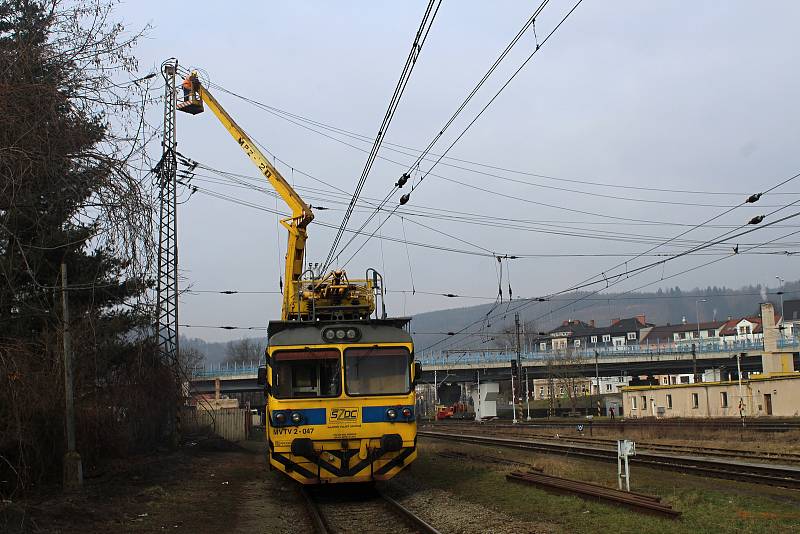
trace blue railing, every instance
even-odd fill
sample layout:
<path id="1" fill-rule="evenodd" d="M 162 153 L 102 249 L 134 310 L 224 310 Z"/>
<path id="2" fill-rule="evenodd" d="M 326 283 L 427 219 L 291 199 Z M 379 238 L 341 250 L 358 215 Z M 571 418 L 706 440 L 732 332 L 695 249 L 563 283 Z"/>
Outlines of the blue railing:
<path id="1" fill-rule="evenodd" d="M 617 357 L 626 355 L 648 357 L 659 355 L 688 354 L 692 353 L 692 343 L 688 341 L 678 343 L 651 345 L 632 344 L 617 346 L 601 346 L 569 350 L 570 357 L 577 359 L 594 359 L 596 351 L 599 358 Z M 428 354 L 418 357 L 424 365 L 447 365 L 509 362 L 516 359 L 516 352 L 458 352 L 452 351 L 447 354 Z M 701 341 L 694 346 L 697 353 L 730 353 L 746 351 L 763 350 L 763 340 L 715 341 Z M 545 361 L 551 358 L 564 358 L 565 351 L 541 350 L 522 354 L 522 361 Z M 778 338 L 778 348 L 791 348 L 800 347 L 800 338 Z"/>
<path id="2" fill-rule="evenodd" d="M 608 358 L 628 355 L 632 357 L 636 356 L 649 357 L 657 355 L 684 354 L 691 353 L 692 346 L 690 341 L 671 344 L 645 345 L 635 344 L 616 346 L 601 346 L 570 350 L 571 357 L 578 359 L 594 359 L 596 350 L 599 358 Z M 417 358 L 425 365 L 448 365 L 510 362 L 516 359 L 516 352 L 451 352 L 447 354 L 417 354 Z M 247 362 L 223 363 L 199 366 L 191 369 L 190 373 L 193 378 L 225 377 L 243 375 L 256 376 L 258 368 L 263 362 L 251 361 Z M 763 350 L 763 340 L 745 340 L 729 342 L 715 341 L 704 342 L 695 343 L 695 350 L 699 353 L 717 353 Z M 548 351 L 523 352 L 522 357 L 524 361 L 545 361 L 551 358 L 564 357 L 564 351 Z M 778 337 L 778 348 L 800 348 L 800 337 Z"/>
<path id="3" fill-rule="evenodd" d="M 243 375 L 251 375 L 256 376 L 258 368 L 261 362 L 254 361 L 244 362 L 223 363 L 206 365 L 194 367 L 190 371 L 190 375 L 195 378 L 232 376 Z"/>

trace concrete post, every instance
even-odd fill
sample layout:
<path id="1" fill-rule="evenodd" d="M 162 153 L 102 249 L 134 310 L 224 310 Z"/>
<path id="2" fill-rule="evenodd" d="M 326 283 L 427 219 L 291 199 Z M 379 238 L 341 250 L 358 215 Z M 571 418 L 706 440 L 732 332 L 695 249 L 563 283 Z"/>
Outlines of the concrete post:
<path id="1" fill-rule="evenodd" d="M 791 373 L 795 372 L 792 352 L 779 352 L 778 343 L 778 332 L 775 321 L 774 306 L 770 303 L 761 303 L 760 307 L 763 338 L 762 370 L 764 375 L 770 375 Z"/>

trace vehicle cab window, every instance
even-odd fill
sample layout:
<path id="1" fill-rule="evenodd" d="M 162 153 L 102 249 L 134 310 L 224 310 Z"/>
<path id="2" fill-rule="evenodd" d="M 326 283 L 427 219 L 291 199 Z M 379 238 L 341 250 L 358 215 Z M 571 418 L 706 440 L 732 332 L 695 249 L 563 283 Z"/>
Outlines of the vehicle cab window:
<path id="1" fill-rule="evenodd" d="M 411 381 L 410 370 L 412 358 L 410 353 L 405 347 L 373 347 L 371 348 L 349 348 L 344 351 L 346 394 L 351 395 L 377 395 L 408 394 L 411 389 Z"/>
<path id="2" fill-rule="evenodd" d="M 272 354 L 272 395 L 280 399 L 320 397 L 338 397 L 341 393 L 341 374 L 340 351 L 333 349 L 325 349 L 317 350 L 308 349 L 304 350 L 293 350 L 277 351 Z"/>

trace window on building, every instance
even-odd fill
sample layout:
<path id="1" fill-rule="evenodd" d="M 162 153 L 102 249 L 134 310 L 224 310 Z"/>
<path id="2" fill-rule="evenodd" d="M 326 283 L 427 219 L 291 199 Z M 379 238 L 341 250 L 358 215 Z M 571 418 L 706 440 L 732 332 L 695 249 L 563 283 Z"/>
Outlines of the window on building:
<path id="1" fill-rule="evenodd" d="M 726 408 L 728 407 L 728 396 L 727 392 L 721 392 L 721 407 Z"/>
<path id="2" fill-rule="evenodd" d="M 591 336 L 591 343 L 597 343 L 597 336 Z"/>
<path id="3" fill-rule="evenodd" d="M 667 376 L 662 378 L 662 383 L 666 385 L 669 384 L 669 377 Z"/>
<path id="4" fill-rule="evenodd" d="M 623 381 L 624 383 L 624 377 L 620 376 L 619 378 L 618 376 L 618 382 L 622 383 Z"/>
<path id="5" fill-rule="evenodd" d="M 671 394 L 667 394 L 666 397 L 667 408 L 670 409 L 672 408 L 672 396 Z"/>
<path id="6" fill-rule="evenodd" d="M 608 334 L 602 336 L 602 341 L 604 342 L 608 342 L 611 340 L 611 336 Z"/>
<path id="7" fill-rule="evenodd" d="M 539 391 L 539 393 L 540 397 L 544 397 L 544 386 L 540 386 Z"/>
<path id="8" fill-rule="evenodd" d="M 631 408 L 634 410 L 638 409 L 637 408 L 637 401 L 636 397 L 631 396 Z"/>
<path id="9" fill-rule="evenodd" d="M 606 384 L 606 391 L 612 391 L 612 385 L 610 384 Z"/>
<path id="10" fill-rule="evenodd" d="M 699 394 L 697 393 L 692 393 L 692 408 L 698 408 L 699 406 Z"/>
<path id="11" fill-rule="evenodd" d="M 634 332 L 631 332 L 627 333 L 627 339 L 630 340 L 636 340 L 637 338 L 637 334 Z"/>
<path id="12" fill-rule="evenodd" d="M 545 342 L 541 342 L 539 346 L 540 346 L 540 350 L 547 350 L 547 343 Z"/>
<path id="13" fill-rule="evenodd" d="M 580 347 L 581 345 L 581 340 L 579 339 L 575 339 L 574 342 L 574 346 L 576 347 Z"/>
<path id="14" fill-rule="evenodd" d="M 716 334 L 715 330 L 707 330 L 707 337 L 711 338 L 716 337 Z"/>
<path id="15" fill-rule="evenodd" d="M 688 376 L 681 376 L 680 379 L 680 383 L 682 384 L 686 384 L 690 383 L 690 377 Z"/>
<path id="16" fill-rule="evenodd" d="M 641 395 L 641 408 L 642 410 L 646 410 L 647 406 L 647 397 L 643 395 L 642 397 Z"/>

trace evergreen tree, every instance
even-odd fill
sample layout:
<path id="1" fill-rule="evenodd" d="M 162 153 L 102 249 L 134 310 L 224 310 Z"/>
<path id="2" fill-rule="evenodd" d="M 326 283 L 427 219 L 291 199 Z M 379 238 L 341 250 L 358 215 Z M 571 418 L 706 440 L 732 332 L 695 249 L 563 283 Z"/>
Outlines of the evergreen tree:
<path id="1" fill-rule="evenodd" d="M 148 240 L 153 200 L 147 184 L 131 165 L 136 157 L 144 155 L 141 122 L 143 87 L 135 83 L 119 84 L 119 78 L 133 75 L 136 61 L 129 55 L 136 38 L 125 38 L 123 25 L 109 23 L 113 5 L 98 1 L 77 2 L 69 5 L 29 0 L 0 1 L 0 457 L 0 479 L 16 483 L 0 489 L 0 495 L 23 488 L 26 482 L 59 473 L 58 463 L 63 453 L 63 385 L 61 338 L 61 262 L 67 265 L 78 424 L 78 446 L 88 468 L 105 456 L 152 444 L 161 433 L 164 405 L 174 382 L 158 358 L 150 336 L 152 316 L 145 302 Z"/>

